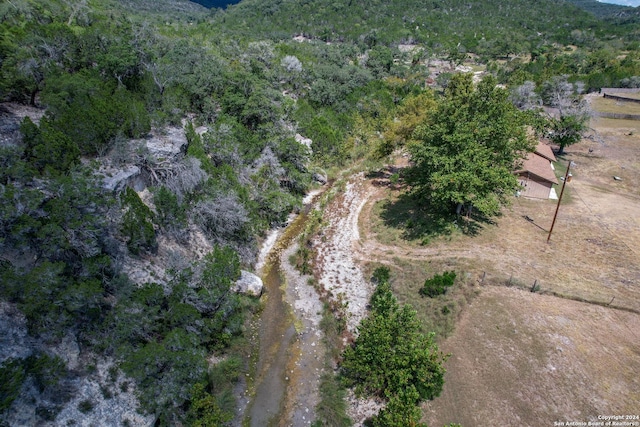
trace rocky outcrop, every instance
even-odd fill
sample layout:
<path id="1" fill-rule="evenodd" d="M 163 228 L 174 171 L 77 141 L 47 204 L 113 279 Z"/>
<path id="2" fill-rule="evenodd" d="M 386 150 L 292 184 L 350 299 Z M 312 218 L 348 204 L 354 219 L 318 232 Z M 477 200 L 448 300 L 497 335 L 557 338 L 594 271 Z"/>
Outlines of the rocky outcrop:
<path id="1" fill-rule="evenodd" d="M 158 132 L 152 134 L 152 136 L 144 141 L 146 147 L 151 155 L 158 159 L 174 157 L 184 151 L 187 145 L 187 139 L 183 128 L 172 127 L 165 129 L 162 133 Z"/>
<path id="2" fill-rule="evenodd" d="M 117 426 L 121 425 L 152 426 L 155 417 L 140 414 L 134 381 L 115 368 L 114 361 L 101 358 L 94 354 L 81 352 L 77 337 L 71 331 L 54 344 L 28 336 L 25 316 L 12 304 L 0 300 L 0 365 L 8 360 L 23 360 L 35 354 L 45 354 L 59 357 L 71 373 L 57 379 L 57 383 L 48 385 L 43 392 L 31 374 L 26 377 L 21 387 L 20 395 L 14 400 L 9 408 L 0 415 L 0 425 L 57 427 L 70 425 L 79 426 Z M 89 363 L 96 367 L 92 372 L 88 374 L 83 372 Z"/>
<path id="3" fill-rule="evenodd" d="M 118 192 L 122 190 L 127 186 L 136 187 L 135 182 L 136 178 L 140 176 L 140 167 L 133 165 L 128 165 L 121 169 L 114 169 L 111 171 L 101 171 L 105 174 L 103 180 L 103 188 L 109 191 Z"/>
<path id="4" fill-rule="evenodd" d="M 258 297 L 262 294 L 264 286 L 261 278 L 254 274 L 246 271 L 242 270 L 240 279 L 236 283 L 233 290 L 238 293 Z"/>
<path id="5" fill-rule="evenodd" d="M 139 192 L 148 186 L 157 184 L 160 179 L 166 179 L 168 174 L 174 169 L 185 151 L 188 143 L 184 129 L 176 127 L 172 127 L 160 130 L 153 130 L 146 138 L 127 141 L 126 144 L 114 144 L 109 153 L 102 163 L 97 173 L 102 176 L 103 188 L 113 192 L 120 192 L 126 187 L 130 187 Z"/>
<path id="6" fill-rule="evenodd" d="M 321 185 L 325 185 L 328 181 L 327 175 L 324 173 L 318 172 L 314 172 L 312 175 L 312 179 L 316 182 L 320 183 Z"/>
<path id="7" fill-rule="evenodd" d="M 80 348 L 76 337 L 73 333 L 69 333 L 64 336 L 58 344 L 50 348 L 50 352 L 61 358 L 65 363 L 67 369 L 74 370 L 81 368 L 80 359 Z"/>
<path id="8" fill-rule="evenodd" d="M 22 359 L 31 355 L 33 346 L 32 339 L 28 336 L 25 316 L 18 309 L 15 305 L 0 300 L 0 364 L 9 359 Z"/>
<path id="9" fill-rule="evenodd" d="M 74 396 L 61 410 L 51 425 L 88 427 L 100 425 L 105 426 L 115 426 L 126 425 L 146 427 L 153 425 L 155 420 L 153 416 L 141 414 L 138 410 L 139 402 L 135 395 L 134 381 L 127 377 L 118 370 L 117 378 L 113 377 L 111 373 L 115 367 L 113 361 L 102 359 L 96 365 L 94 374 L 76 380 L 77 391 Z"/>
<path id="10" fill-rule="evenodd" d="M 40 119 L 44 116 L 44 109 L 13 103 L 2 103 L 0 106 L 0 147 L 14 146 L 18 144 L 22 141 L 22 136 L 20 130 L 20 126 L 25 117 L 29 117 L 35 124 L 39 124 Z"/>
<path id="11" fill-rule="evenodd" d="M 299 134 L 295 134 L 295 140 L 302 145 L 303 145 L 308 148 L 309 152 L 309 154 L 312 154 L 312 145 L 313 141 L 309 138 L 307 138 Z"/>

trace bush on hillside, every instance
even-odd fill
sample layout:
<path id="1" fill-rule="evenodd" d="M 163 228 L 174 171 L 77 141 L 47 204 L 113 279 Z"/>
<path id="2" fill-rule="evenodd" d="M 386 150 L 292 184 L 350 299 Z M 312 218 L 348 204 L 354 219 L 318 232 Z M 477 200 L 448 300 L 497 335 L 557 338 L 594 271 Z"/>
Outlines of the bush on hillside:
<path id="1" fill-rule="evenodd" d="M 447 271 L 442 274 L 438 274 L 431 278 L 426 280 L 423 287 L 419 291 L 420 295 L 425 296 L 432 298 L 445 293 L 448 287 L 452 286 L 454 282 L 457 274 L 453 271 Z"/>

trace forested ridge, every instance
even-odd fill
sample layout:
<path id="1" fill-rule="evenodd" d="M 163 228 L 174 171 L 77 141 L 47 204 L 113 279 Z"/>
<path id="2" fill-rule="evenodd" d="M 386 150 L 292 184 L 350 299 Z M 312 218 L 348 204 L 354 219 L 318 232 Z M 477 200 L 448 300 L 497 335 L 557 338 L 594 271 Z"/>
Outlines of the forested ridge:
<path id="1" fill-rule="evenodd" d="M 419 43 L 436 50 L 443 49 L 461 48 L 477 54 L 494 56 L 529 52 L 538 45 L 552 43 L 570 44 L 576 42 L 571 32 L 589 30 L 599 38 L 629 36 L 628 32 L 634 30 L 614 20 L 610 23 L 599 19 L 590 11 L 594 10 L 593 2 L 578 3 L 553 0 L 531 2 L 521 1 L 426 1 L 334 1 L 310 0 L 304 1 L 282 0 L 276 1 L 246 0 L 217 16 L 233 31 L 244 32 L 258 32 L 264 37 L 285 38 L 294 33 L 304 34 L 330 41 L 348 41 L 368 44 Z M 608 11 L 624 11 L 628 8 L 609 5 Z M 296 16 L 295 20 L 286 19 L 291 16 Z"/>
<path id="2" fill-rule="evenodd" d="M 628 23 L 635 16 L 637 18 L 639 12 L 638 7 L 633 7 L 601 2 L 594 0 L 569 0 L 569 2 L 574 4 L 598 17 L 613 23 Z"/>
<path id="3" fill-rule="evenodd" d="M 246 0 L 225 10 L 208 10 L 186 1 L 11 0 L 0 4 L 0 329 L 0 422 L 4 425 L 70 425 L 82 418 L 111 412 L 115 424 L 224 425 L 235 417 L 233 385 L 244 369 L 246 318 L 260 309 L 257 299 L 232 291 L 241 271 L 253 269 L 259 240 L 269 228 L 284 224 L 289 213 L 300 208 L 303 195 L 318 181 L 362 158 L 378 159 L 404 146 L 425 157 L 418 145 L 440 137 L 419 125 L 438 122 L 457 101 L 446 98 L 457 65 L 471 62 L 494 75 L 476 96 L 488 95 L 513 125 L 567 130 L 556 122 L 541 123 L 530 111 L 543 104 L 552 105 L 554 92 L 573 106 L 579 93 L 607 86 L 640 87 L 639 32 L 634 20 L 590 13 L 564 2 L 478 1 L 280 1 Z M 512 102 L 526 112 L 521 114 L 507 104 L 507 92 L 491 91 L 497 82 L 507 85 Z M 470 199 L 447 194 L 425 199 L 466 204 Z M 417 184 L 428 192 L 431 181 Z M 493 202 L 487 212 L 494 213 L 499 207 Z M 212 354 L 223 362 L 209 364 Z M 434 61 L 442 65 L 432 76 Z"/>

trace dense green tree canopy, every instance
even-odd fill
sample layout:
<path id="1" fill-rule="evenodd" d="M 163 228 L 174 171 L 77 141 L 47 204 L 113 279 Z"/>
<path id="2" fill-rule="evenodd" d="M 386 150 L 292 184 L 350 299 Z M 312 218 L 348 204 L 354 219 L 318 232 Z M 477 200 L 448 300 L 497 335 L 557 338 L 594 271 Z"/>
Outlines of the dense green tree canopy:
<path id="1" fill-rule="evenodd" d="M 496 86 L 496 80 L 490 76 L 483 79 L 475 88 L 470 74 L 460 74 L 453 77 L 442 100 L 435 111 L 424 124 L 416 129 L 415 135 L 417 142 L 410 145 L 409 149 L 414 165 L 407 177 L 414 192 L 422 201 L 444 209 L 453 208 L 457 205 L 472 206 L 485 215 L 495 215 L 507 200 L 509 194 L 517 188 L 517 180 L 512 173 L 517 163 L 533 146 L 527 135 L 523 118 L 508 100 L 508 92 Z"/>
<path id="2" fill-rule="evenodd" d="M 569 3 L 546 0 L 533 3 L 522 0 L 508 1 L 486 0 L 478 1 L 450 0 L 446 2 L 413 0 L 400 2 L 368 1 L 295 1 L 289 0 L 277 1 L 245 0 L 215 17 L 217 21 L 227 23 L 229 30 L 240 36 L 249 32 L 259 33 L 259 37 L 281 39 L 301 34 L 331 42 L 352 42 L 368 48 L 378 45 L 388 46 L 399 43 L 422 43 L 442 52 L 462 45 L 467 51 L 495 57 L 525 52 L 545 41 L 567 44 L 571 41 L 571 30 L 589 28 L 600 35 L 607 34 L 625 34 L 624 29 L 606 25 L 591 14 Z"/>

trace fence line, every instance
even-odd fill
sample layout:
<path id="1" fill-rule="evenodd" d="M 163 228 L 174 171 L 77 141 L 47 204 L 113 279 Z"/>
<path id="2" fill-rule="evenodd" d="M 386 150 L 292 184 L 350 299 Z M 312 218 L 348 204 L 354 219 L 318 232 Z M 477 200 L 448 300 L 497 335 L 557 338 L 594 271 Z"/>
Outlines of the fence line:
<path id="1" fill-rule="evenodd" d="M 614 113 L 608 112 L 604 112 L 592 111 L 591 115 L 595 117 L 610 118 L 614 119 L 633 120 L 640 120 L 640 115 L 636 114 Z"/>
<path id="2" fill-rule="evenodd" d="M 542 285 L 538 279 L 532 281 L 524 281 L 515 277 L 512 273 L 508 278 L 505 276 L 499 276 L 489 277 L 485 270 L 480 277 L 476 277 L 475 282 L 480 286 L 503 286 L 515 288 L 520 290 L 543 295 L 547 295 L 569 300 L 620 310 L 637 314 L 640 314 L 640 310 L 634 308 L 613 304 L 616 299 L 615 295 L 608 301 L 589 300 L 576 295 L 572 295 L 558 292 L 552 289 L 548 289 Z"/>
<path id="3" fill-rule="evenodd" d="M 602 88 L 601 91 L 603 93 L 640 93 L 640 88 Z"/>
<path id="4" fill-rule="evenodd" d="M 612 99 L 623 102 L 640 103 L 640 99 L 636 98 L 630 98 L 622 96 L 609 94 L 610 93 L 604 93 L 603 95 L 605 99 L 606 98 Z"/>

